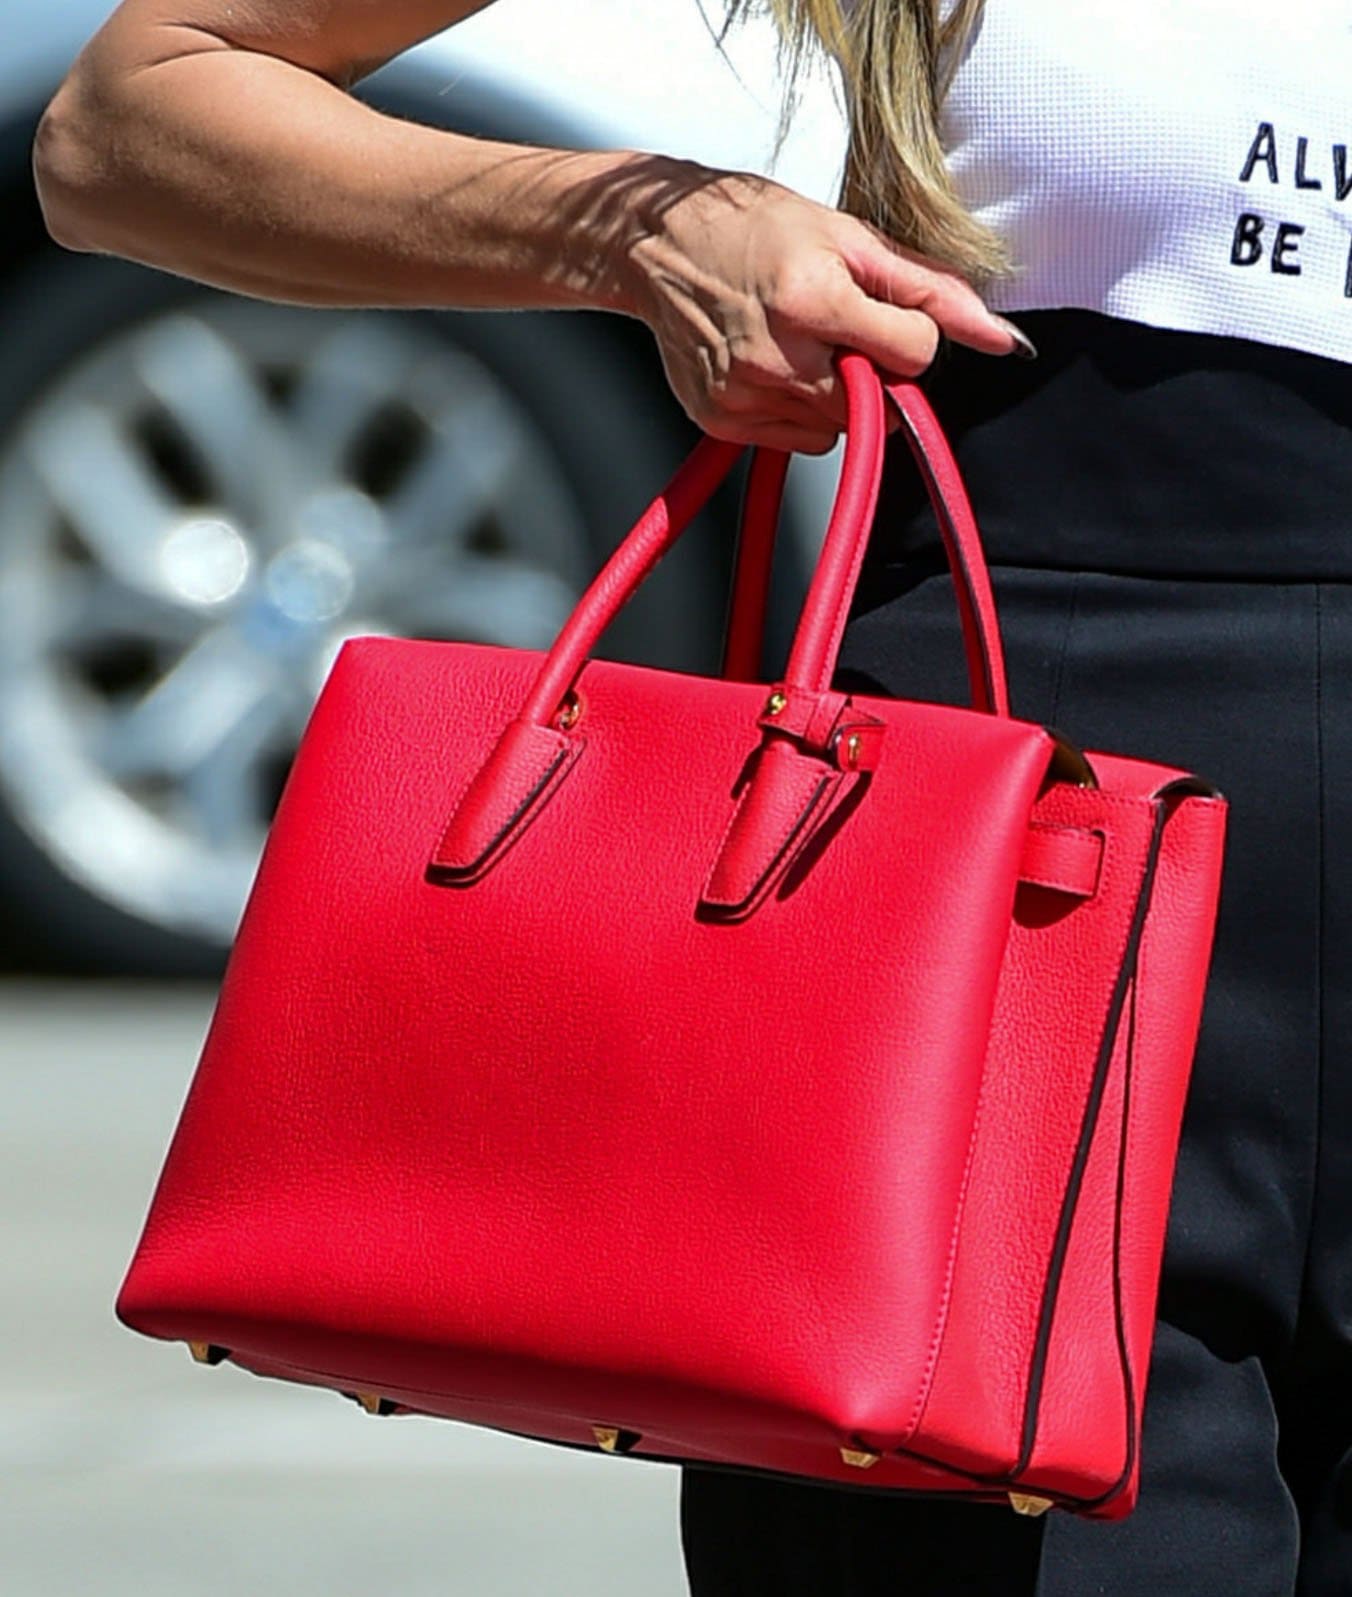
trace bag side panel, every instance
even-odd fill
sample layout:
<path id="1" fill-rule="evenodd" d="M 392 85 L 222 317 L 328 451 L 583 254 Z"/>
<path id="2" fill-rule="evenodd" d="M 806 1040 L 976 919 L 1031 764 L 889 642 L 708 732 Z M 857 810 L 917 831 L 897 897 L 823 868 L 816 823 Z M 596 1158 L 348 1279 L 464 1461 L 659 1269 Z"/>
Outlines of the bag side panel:
<path id="1" fill-rule="evenodd" d="M 996 1451 L 998 1470 L 1013 1470 L 1022 1448 L 1030 1378 L 1056 1297 L 1056 1277 L 1064 1267 L 1065 1211 L 1080 1149 L 1103 1086 L 1105 1031 L 1143 873 L 1155 807 L 1147 800 L 1057 783 L 1038 804 L 1038 820 L 1099 831 L 1104 841 L 1098 892 L 1083 902 L 1026 883 L 1019 888 L 993 1020 L 973 1171 L 964 1212 L 951 1307 L 936 1376 L 920 1426 L 909 1447 L 969 1470 Z M 1076 1455 L 1077 1474 L 1061 1488 L 1079 1496 L 1096 1492 L 1094 1465 L 1103 1452 L 1098 1444 Z M 1112 1319 L 1093 1318 L 1094 1358 L 1116 1357 Z M 1109 1437 L 1120 1435 L 1121 1394 L 1114 1395 L 1107 1419 Z"/>
<path id="2" fill-rule="evenodd" d="M 1119 1437 L 1120 1469 L 1104 1482 L 1105 1501 L 1094 1510 L 1098 1517 L 1118 1518 L 1131 1511 L 1139 1489 L 1141 1430 L 1172 1187 L 1187 1090 L 1202 1015 L 1222 879 L 1227 806 L 1223 798 L 1196 795 L 1175 802 L 1165 820 L 1130 1001 L 1114 1056 L 1110 1101 L 1106 1102 L 1066 1272 L 1065 1307 L 1103 1300 L 1105 1279 L 1110 1283 L 1118 1360 L 1085 1366 L 1086 1340 L 1073 1313 L 1059 1313 L 1048 1362 L 1047 1393 L 1027 1476 L 1056 1489 L 1066 1481 L 1085 1447 L 1083 1415 L 1107 1404 L 1114 1387 L 1125 1395 L 1128 1422 Z M 1107 1342 L 1101 1334 L 1092 1343 L 1097 1351 Z"/>

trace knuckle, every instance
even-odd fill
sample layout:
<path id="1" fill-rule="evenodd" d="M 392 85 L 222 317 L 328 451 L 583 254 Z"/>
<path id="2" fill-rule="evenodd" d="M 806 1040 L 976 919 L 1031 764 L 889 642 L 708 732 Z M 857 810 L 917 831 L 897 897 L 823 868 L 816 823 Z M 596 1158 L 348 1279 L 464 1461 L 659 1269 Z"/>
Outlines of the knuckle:
<path id="1" fill-rule="evenodd" d="M 779 275 L 772 290 L 770 309 L 788 324 L 797 327 L 817 325 L 824 319 L 833 320 L 840 316 L 857 290 L 841 262 L 815 256 L 789 263 Z"/>
<path id="2" fill-rule="evenodd" d="M 837 377 L 831 376 L 802 384 L 799 390 L 801 397 L 824 417 L 835 423 L 843 423 L 846 413 L 846 404 L 843 389 Z"/>

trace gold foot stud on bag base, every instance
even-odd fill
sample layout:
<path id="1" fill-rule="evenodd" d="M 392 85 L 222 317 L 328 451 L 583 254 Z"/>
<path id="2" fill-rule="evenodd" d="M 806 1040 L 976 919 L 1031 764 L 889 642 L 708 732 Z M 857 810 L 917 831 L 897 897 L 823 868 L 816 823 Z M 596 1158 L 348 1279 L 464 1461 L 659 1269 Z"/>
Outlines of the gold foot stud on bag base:
<path id="1" fill-rule="evenodd" d="M 1011 1507 L 1016 1513 L 1031 1517 L 1041 1516 L 1054 1506 L 1053 1500 L 1032 1494 L 1009 1491 L 1008 1496 Z M 867 1469 L 878 1463 L 880 1455 L 866 1450 L 840 1447 L 841 1461 L 850 1466 L 861 1469 Z"/>
<path id="2" fill-rule="evenodd" d="M 1016 1492 L 1010 1492 L 1008 1496 L 1012 1507 L 1016 1513 L 1031 1517 L 1041 1516 L 1054 1506 L 1053 1500 L 1035 1495 Z"/>
<path id="3" fill-rule="evenodd" d="M 641 1440 L 640 1433 L 616 1427 L 593 1425 L 592 1430 L 597 1444 L 605 1451 L 615 1453 L 625 1453 L 631 1451 Z"/>
<path id="4" fill-rule="evenodd" d="M 393 1400 L 383 1397 L 376 1393 L 368 1391 L 343 1391 L 343 1395 L 359 1403 L 366 1412 L 373 1415 L 386 1416 L 396 1413 L 399 1405 Z"/>
<path id="5" fill-rule="evenodd" d="M 640 1433 L 619 1427 L 594 1425 L 592 1431 L 597 1444 L 604 1451 L 620 1454 L 632 1451 L 642 1439 Z M 1014 1512 L 1031 1517 L 1041 1516 L 1054 1506 L 1053 1500 L 1033 1494 L 1010 1491 L 1007 1495 Z M 396 1412 L 397 1403 L 370 1391 L 344 1391 L 343 1395 L 356 1401 L 370 1414 L 383 1416 Z M 218 1364 L 229 1356 L 228 1350 L 218 1345 L 203 1341 L 189 1341 L 188 1346 L 195 1361 L 210 1365 Z M 840 1457 L 846 1465 L 860 1469 L 869 1469 L 879 1461 L 880 1455 L 866 1450 L 840 1447 Z"/>
<path id="6" fill-rule="evenodd" d="M 344 1391 L 340 1394 L 359 1403 L 369 1414 L 386 1416 L 397 1412 L 398 1406 L 396 1402 L 369 1391 Z M 229 1357 L 229 1350 L 221 1346 L 204 1341 L 193 1341 L 187 1343 L 194 1361 L 209 1365 L 216 1365 Z"/>

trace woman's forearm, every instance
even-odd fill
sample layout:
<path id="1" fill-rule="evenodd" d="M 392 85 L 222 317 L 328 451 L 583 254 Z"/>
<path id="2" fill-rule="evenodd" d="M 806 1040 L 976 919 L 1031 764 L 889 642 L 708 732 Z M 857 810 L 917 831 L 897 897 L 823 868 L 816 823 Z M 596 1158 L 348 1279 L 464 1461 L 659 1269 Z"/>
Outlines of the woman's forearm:
<path id="1" fill-rule="evenodd" d="M 354 78 L 488 2 L 484 0 L 124 0 L 81 55 L 42 121 L 35 151 L 36 174 L 48 229 L 68 247 L 120 255 L 242 293 L 320 305 L 604 308 L 638 316 L 652 329 L 671 387 L 694 421 L 718 437 L 816 453 L 831 448 L 846 417 L 835 352 L 858 349 L 889 373 L 914 376 L 933 360 L 941 333 L 997 356 L 1032 347 L 954 271 L 891 242 L 871 226 L 760 177 L 637 152 L 572 152 L 476 140 L 382 115 L 346 92 Z"/>
<path id="2" fill-rule="evenodd" d="M 651 225 L 671 188 L 698 184 L 701 168 L 632 152 L 576 152 L 491 142 L 421 126 L 378 113 L 314 71 L 267 54 L 231 48 L 203 33 L 155 62 L 119 60 L 117 40 L 91 46 L 44 116 L 35 149 L 35 170 L 48 227 L 68 247 L 117 254 L 239 292 L 312 304 L 533 307 L 586 306 L 631 311 L 629 248 Z"/>

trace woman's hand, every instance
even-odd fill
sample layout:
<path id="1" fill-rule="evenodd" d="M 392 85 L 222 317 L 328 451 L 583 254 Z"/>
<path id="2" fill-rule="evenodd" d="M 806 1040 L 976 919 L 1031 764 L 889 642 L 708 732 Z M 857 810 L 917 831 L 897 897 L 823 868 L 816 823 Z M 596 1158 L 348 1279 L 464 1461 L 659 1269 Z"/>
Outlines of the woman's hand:
<path id="1" fill-rule="evenodd" d="M 870 226 L 757 176 L 718 172 L 673 162 L 666 199 L 650 213 L 648 231 L 627 245 L 630 280 L 627 308 L 652 327 L 672 387 L 688 414 L 704 430 L 720 438 L 812 453 L 829 451 L 845 423 L 843 390 L 831 361 L 841 347 L 857 349 L 894 376 L 916 376 L 933 361 L 941 335 L 990 354 L 1034 353 L 1025 335 L 987 309 L 973 288 L 958 274 L 892 243 Z"/>
<path id="2" fill-rule="evenodd" d="M 34 163 L 48 228 L 69 247 L 118 254 L 242 293 L 312 304 L 607 308 L 640 317 L 653 329 L 675 395 L 699 426 L 725 439 L 819 453 L 831 448 L 846 418 L 831 357 L 842 346 L 862 351 L 893 376 L 917 375 L 931 363 L 941 335 L 1000 356 L 1016 349 L 1021 335 L 989 311 L 959 275 L 889 242 L 873 228 L 764 179 L 637 151 L 567 151 L 473 138 L 383 115 L 344 92 L 346 86 L 394 53 L 487 3 L 474 0 L 123 0 L 79 58 L 40 124 Z"/>

